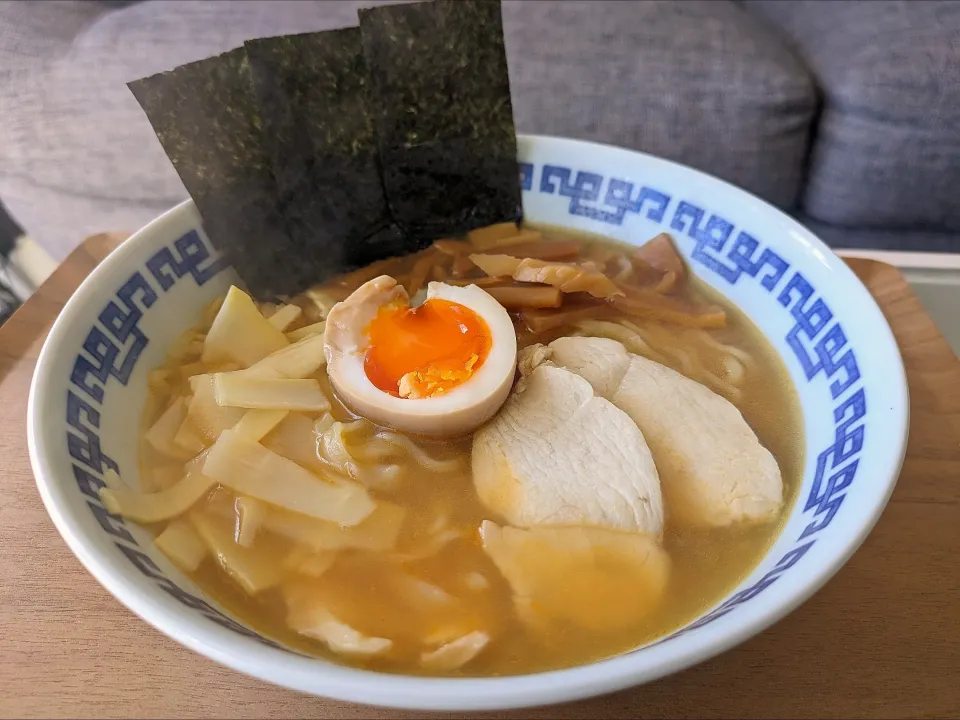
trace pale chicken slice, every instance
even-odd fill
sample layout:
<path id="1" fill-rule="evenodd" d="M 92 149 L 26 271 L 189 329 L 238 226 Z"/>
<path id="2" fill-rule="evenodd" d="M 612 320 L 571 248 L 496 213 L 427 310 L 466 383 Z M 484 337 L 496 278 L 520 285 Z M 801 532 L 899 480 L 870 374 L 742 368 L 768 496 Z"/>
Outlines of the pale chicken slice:
<path id="1" fill-rule="evenodd" d="M 780 470 L 772 454 L 762 445 L 737 408 L 727 400 L 706 387 L 665 366 L 629 352 L 617 341 L 600 338 L 565 337 L 552 342 L 541 358 L 573 371 L 587 380 L 597 394 L 610 400 L 634 420 L 649 444 L 658 470 L 667 509 L 672 520 L 694 525 L 720 527 L 743 521 L 760 522 L 776 519 L 783 505 L 783 484 Z"/>
<path id="2" fill-rule="evenodd" d="M 511 586 L 518 615 L 527 622 L 541 626 L 545 623 L 566 621 L 594 631 L 608 631 L 626 627 L 640 620 L 655 608 L 661 600 L 667 583 L 670 567 L 668 556 L 650 535 L 589 527 L 540 527 L 528 529 L 501 527 L 490 521 L 484 521 L 481 527 L 483 548 Z"/>
<path id="3" fill-rule="evenodd" d="M 527 527 L 541 524 L 602 526 L 628 531 L 645 531 L 659 539 L 663 526 L 663 506 L 657 473 L 649 448 L 633 420 L 607 400 L 596 396 L 589 383 L 577 374 L 546 363 L 532 370 L 519 384 L 495 418 L 473 435 L 472 463 L 474 483 L 480 500 L 514 526 Z"/>

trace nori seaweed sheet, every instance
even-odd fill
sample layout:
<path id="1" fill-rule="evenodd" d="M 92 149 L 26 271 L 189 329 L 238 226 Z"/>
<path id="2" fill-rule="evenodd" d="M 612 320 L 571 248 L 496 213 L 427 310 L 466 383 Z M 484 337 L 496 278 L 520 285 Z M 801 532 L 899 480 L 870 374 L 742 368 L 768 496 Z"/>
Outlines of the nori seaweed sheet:
<path id="1" fill-rule="evenodd" d="M 263 300 L 289 291 L 289 278 L 297 262 L 291 262 L 293 245 L 277 202 L 277 191 L 269 160 L 262 146 L 258 109 L 250 78 L 246 53 L 242 47 L 217 56 L 178 67 L 173 70 L 131 82 L 128 86 L 145 112 L 165 151 L 199 210 L 211 242 L 226 255 L 253 294 Z"/>
<path id="2" fill-rule="evenodd" d="M 454 235 L 490 224 L 521 219 L 521 203 L 516 142 L 499 0 L 434 0 L 430 2 L 379 7 L 359 11 L 361 35 L 369 74 L 385 191 L 393 218 L 406 233 L 425 240 Z"/>
<path id="3" fill-rule="evenodd" d="M 337 274 L 383 258 L 417 251 L 434 240 L 494 223 L 520 220 L 521 205 L 514 125 L 498 0 L 437 0 L 425 3 L 383 7 L 360 12 L 361 27 L 250 41 L 243 47 L 128 84 L 198 208 L 211 241 L 223 251 L 258 300 L 294 294 Z"/>
<path id="4" fill-rule="evenodd" d="M 300 252 L 290 260 L 299 264 L 299 282 L 289 292 L 296 292 L 340 272 L 361 267 L 381 258 L 418 251 L 423 245 L 400 233 L 392 222 L 383 191 L 376 134 L 371 115 L 367 86 L 368 82 L 359 28 L 350 28 L 252 40 L 245 43 L 262 122 L 263 143 L 273 169 L 281 205 L 291 236 Z"/>

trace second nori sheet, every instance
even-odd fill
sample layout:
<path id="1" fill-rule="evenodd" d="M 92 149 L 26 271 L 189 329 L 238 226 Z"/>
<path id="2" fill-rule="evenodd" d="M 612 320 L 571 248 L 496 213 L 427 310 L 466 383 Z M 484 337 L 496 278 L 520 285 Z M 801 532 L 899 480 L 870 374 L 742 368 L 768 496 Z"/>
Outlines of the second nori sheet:
<path id="1" fill-rule="evenodd" d="M 411 237 L 402 235 L 392 222 L 382 186 L 376 134 L 370 109 L 367 76 L 359 28 L 350 28 L 253 40 L 245 43 L 261 112 L 264 148 L 271 161 L 284 217 L 299 254 L 290 260 L 301 264 L 313 282 L 320 282 L 335 273 L 360 267 L 382 258 L 414 252 L 423 246 Z"/>
<path id="2" fill-rule="evenodd" d="M 418 238 L 431 239 L 459 234 L 482 226 L 521 219 L 521 202 L 515 133 L 499 2 L 495 0 L 435 0 L 429 2 L 379 7 L 360 11 L 360 27 L 369 75 L 385 190 L 393 218 L 404 231 Z"/>
<path id="3" fill-rule="evenodd" d="M 254 295 L 263 300 L 289 292 L 290 260 L 293 247 L 281 210 L 278 206 L 276 185 L 269 162 L 262 145 L 258 110 L 249 75 L 247 57 L 242 47 L 220 55 L 178 67 L 173 70 L 129 83 L 129 87 L 145 112 L 165 151 L 197 207 L 211 242 L 227 256 Z"/>

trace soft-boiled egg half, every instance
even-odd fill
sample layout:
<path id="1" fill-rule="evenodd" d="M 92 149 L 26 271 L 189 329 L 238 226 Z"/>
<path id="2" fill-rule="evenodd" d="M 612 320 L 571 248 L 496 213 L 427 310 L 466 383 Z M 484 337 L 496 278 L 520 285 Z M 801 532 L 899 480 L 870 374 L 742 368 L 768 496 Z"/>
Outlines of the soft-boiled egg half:
<path id="1" fill-rule="evenodd" d="M 516 361 L 516 337 L 512 321 L 503 306 L 477 286 L 458 287 L 436 282 L 429 283 L 424 303 L 412 308 L 407 291 L 390 276 L 381 276 L 367 282 L 331 309 L 327 319 L 324 340 L 329 380 L 343 401 L 354 411 L 372 421 L 407 432 L 435 436 L 451 436 L 469 433 L 491 418 L 505 401 L 514 380 Z"/>

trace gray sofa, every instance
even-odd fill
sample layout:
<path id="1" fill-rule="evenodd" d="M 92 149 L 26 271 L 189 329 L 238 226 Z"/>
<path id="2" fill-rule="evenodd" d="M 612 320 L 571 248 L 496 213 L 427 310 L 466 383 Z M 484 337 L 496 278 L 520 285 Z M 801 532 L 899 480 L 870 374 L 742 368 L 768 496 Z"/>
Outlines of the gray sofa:
<path id="1" fill-rule="evenodd" d="M 792 213 L 833 246 L 960 252 L 960 3 L 948 1 L 687 0 L 634 2 L 504 1 L 503 12 L 518 130 L 598 140 L 654 153 L 700 168 L 743 187 Z M 105 230 L 134 229 L 187 196 L 125 82 L 225 50 L 253 37 L 355 25 L 356 8 L 374 3 L 294 0 L 90 2 L 0 1 L 0 199 L 19 223 L 59 260 L 86 235 Z"/>

